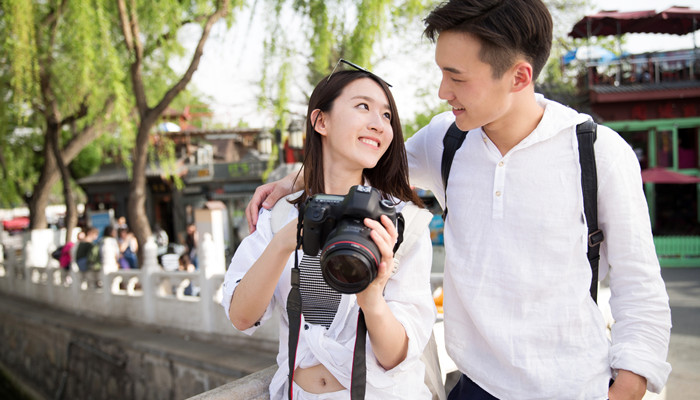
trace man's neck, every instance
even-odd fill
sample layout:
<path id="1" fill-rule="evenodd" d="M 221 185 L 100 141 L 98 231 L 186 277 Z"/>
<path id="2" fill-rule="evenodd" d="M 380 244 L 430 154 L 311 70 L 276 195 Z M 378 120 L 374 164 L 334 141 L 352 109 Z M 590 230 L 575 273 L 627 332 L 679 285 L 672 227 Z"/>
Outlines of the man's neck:
<path id="1" fill-rule="evenodd" d="M 502 155 L 504 155 L 533 132 L 541 120 L 544 113 L 544 108 L 537 103 L 533 91 L 528 91 L 515 94 L 517 97 L 509 111 L 501 118 L 483 127 L 484 132 L 496 146 Z"/>

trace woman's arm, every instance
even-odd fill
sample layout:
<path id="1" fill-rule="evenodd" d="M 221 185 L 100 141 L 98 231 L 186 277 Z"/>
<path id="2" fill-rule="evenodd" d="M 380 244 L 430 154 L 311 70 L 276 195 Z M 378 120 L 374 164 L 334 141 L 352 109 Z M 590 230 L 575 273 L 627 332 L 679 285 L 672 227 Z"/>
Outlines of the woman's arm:
<path id="1" fill-rule="evenodd" d="M 382 260 L 378 268 L 377 277 L 365 290 L 357 294 L 357 301 L 364 314 L 368 332 L 375 356 L 384 369 L 389 370 L 401 363 L 406 357 L 408 349 L 408 338 L 405 328 L 396 318 L 389 307 L 383 295 L 384 289 L 392 273 L 393 265 L 393 248 L 398 236 L 395 227 L 387 216 L 381 216 L 381 223 L 371 219 L 365 219 L 365 225 L 372 229 L 371 237 L 378 246 L 382 255 Z"/>
<path id="2" fill-rule="evenodd" d="M 229 310 L 229 317 L 234 326 L 240 330 L 245 330 L 253 326 L 262 316 L 271 300 L 280 277 L 290 256 L 296 247 L 296 219 L 291 221 L 274 236 L 261 255 L 243 277 L 233 293 Z"/>

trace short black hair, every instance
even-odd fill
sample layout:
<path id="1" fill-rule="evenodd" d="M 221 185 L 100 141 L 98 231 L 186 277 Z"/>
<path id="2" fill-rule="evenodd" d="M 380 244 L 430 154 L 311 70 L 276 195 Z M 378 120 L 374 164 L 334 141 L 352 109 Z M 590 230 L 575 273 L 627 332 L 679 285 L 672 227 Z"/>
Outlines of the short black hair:
<path id="1" fill-rule="evenodd" d="M 551 16 L 545 4 L 540 0 L 449 0 L 436 7 L 424 21 L 426 27 L 423 34 L 434 42 L 440 33 L 445 31 L 458 32 L 474 35 L 481 43 L 480 59 L 492 67 L 494 77 L 499 78 L 513 65 L 518 54 L 524 56 L 533 68 L 533 81 L 536 80 L 547 61 L 551 50 L 553 25 Z"/>

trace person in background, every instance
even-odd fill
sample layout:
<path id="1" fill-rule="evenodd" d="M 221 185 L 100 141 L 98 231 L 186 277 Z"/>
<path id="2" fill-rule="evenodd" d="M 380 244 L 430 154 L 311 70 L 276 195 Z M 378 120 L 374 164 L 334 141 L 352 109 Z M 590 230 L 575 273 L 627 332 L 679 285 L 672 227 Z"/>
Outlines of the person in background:
<path id="1" fill-rule="evenodd" d="M 59 266 L 61 270 L 61 275 L 62 281 L 64 285 L 69 285 L 72 281 L 70 275 L 70 271 L 73 260 L 73 248 L 76 244 L 72 241 L 68 241 L 61 249 L 61 252 L 59 260 Z"/>
<path id="2" fill-rule="evenodd" d="M 100 250 L 102 270 L 105 276 L 111 273 L 116 272 L 119 268 L 120 249 L 116 237 L 116 230 L 111 226 L 106 226 L 104 229 L 102 241 Z"/>
<path id="3" fill-rule="evenodd" d="M 76 263 L 81 276 L 81 281 L 86 280 L 89 286 L 97 287 L 97 281 L 98 281 L 96 272 L 89 264 L 89 257 L 91 253 L 99 234 L 99 230 L 94 227 L 90 227 L 85 230 L 84 238 L 78 243 L 75 255 Z"/>
<path id="4" fill-rule="evenodd" d="M 197 249 L 199 242 L 199 237 L 194 223 L 187 224 L 185 242 L 186 250 L 185 254 L 188 254 L 189 261 L 197 270 L 199 266 L 198 261 Z"/>
<path id="5" fill-rule="evenodd" d="M 139 267 L 137 258 L 138 244 L 134 235 L 126 228 L 118 228 L 118 239 L 120 255 L 119 266 L 123 269 L 138 269 Z"/>

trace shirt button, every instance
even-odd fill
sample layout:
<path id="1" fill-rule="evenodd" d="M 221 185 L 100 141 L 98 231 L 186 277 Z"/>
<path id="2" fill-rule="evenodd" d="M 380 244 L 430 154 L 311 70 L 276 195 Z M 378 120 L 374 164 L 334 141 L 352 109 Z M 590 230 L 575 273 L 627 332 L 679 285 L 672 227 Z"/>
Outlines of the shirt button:
<path id="1" fill-rule="evenodd" d="M 498 164 L 499 167 L 503 167 L 504 166 L 504 162 L 502 161 L 501 160 Z"/>
<path id="2" fill-rule="evenodd" d="M 309 325 L 307 324 L 305 324 L 304 327 L 305 330 L 308 330 L 309 329 Z"/>
<path id="3" fill-rule="evenodd" d="M 502 193 L 500 191 L 496 191 L 495 194 L 497 197 L 500 197 Z"/>
<path id="4" fill-rule="evenodd" d="M 258 327 L 256 326 L 260 326 L 260 322 L 258 322 L 260 321 L 256 322 L 255 321 L 254 326 Z"/>

